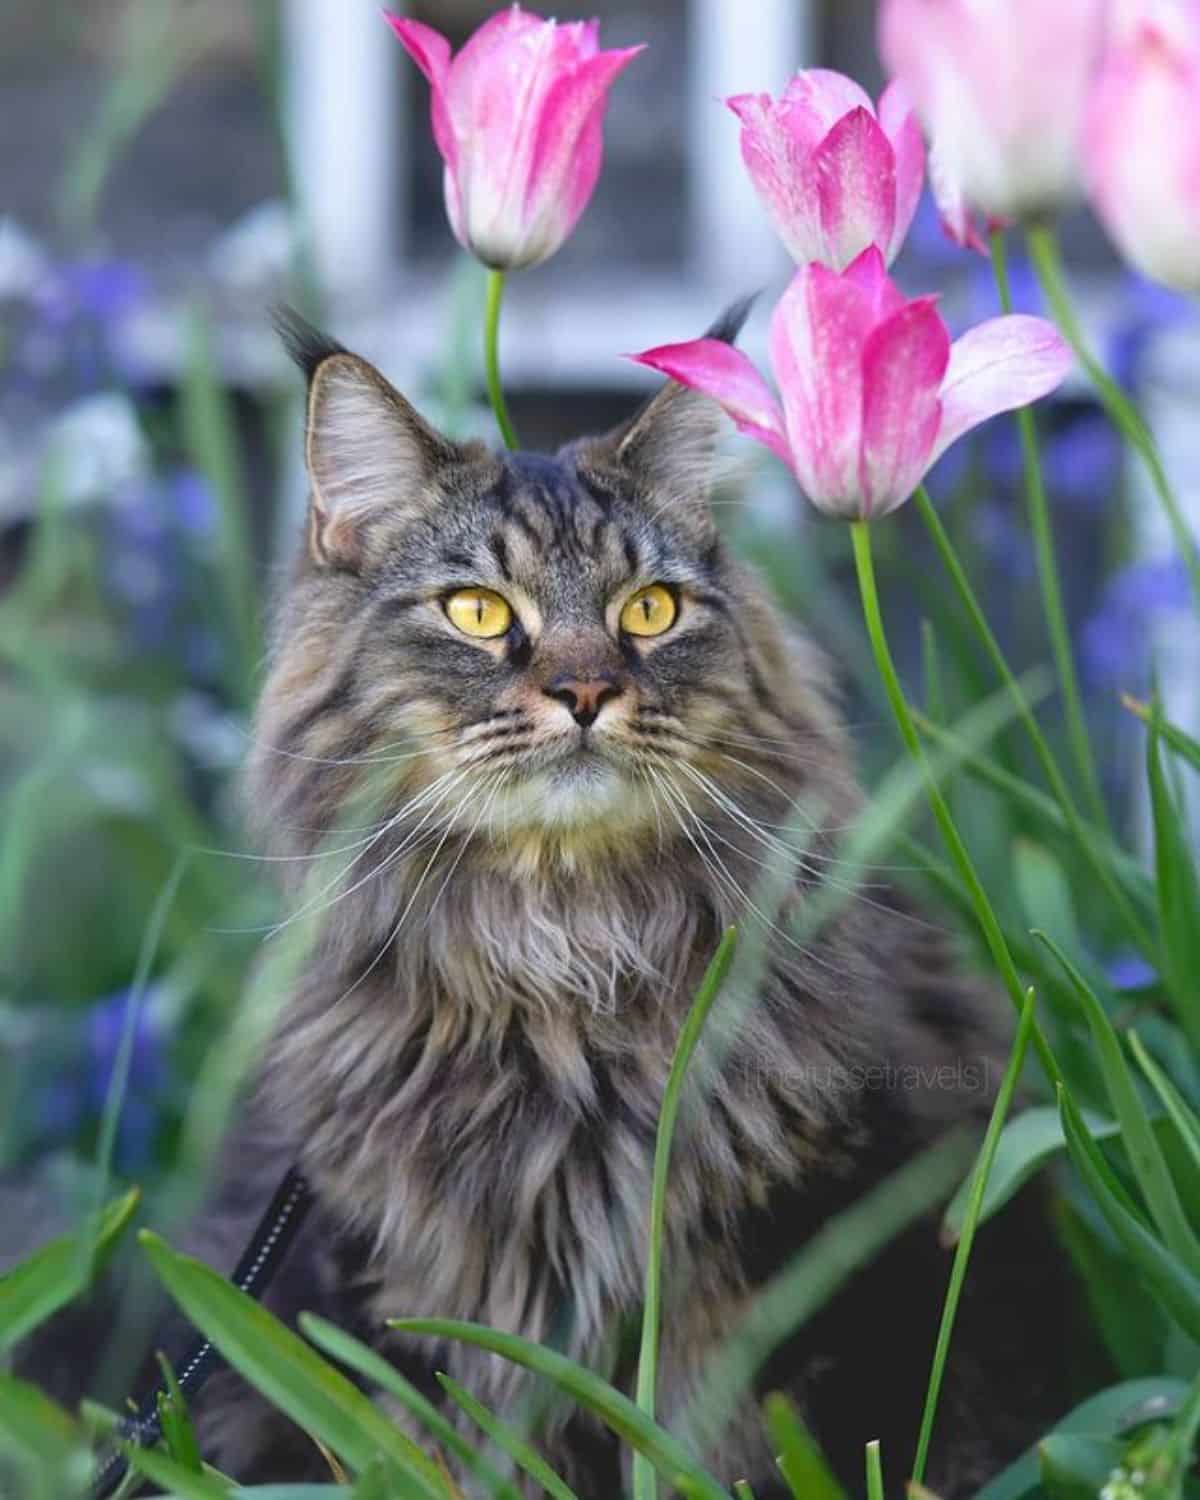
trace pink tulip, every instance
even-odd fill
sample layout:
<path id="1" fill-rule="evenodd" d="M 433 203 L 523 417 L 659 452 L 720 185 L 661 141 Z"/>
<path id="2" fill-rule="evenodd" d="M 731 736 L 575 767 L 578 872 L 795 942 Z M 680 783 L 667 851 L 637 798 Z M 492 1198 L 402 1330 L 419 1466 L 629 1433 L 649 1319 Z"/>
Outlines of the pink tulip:
<path id="1" fill-rule="evenodd" d="M 958 242 L 983 248 L 972 208 L 993 221 L 1039 215 L 1076 196 L 1079 174 L 1079 147 L 1087 91 L 1101 42 L 1107 0 L 880 0 L 879 50 L 890 73 L 906 85 L 931 138 L 930 179 L 947 230 Z"/>
<path id="2" fill-rule="evenodd" d="M 924 147 L 918 123 L 901 86 L 891 85 L 879 101 L 878 115 L 860 85 L 836 72 L 816 68 L 799 73 L 777 101 L 766 94 L 734 96 L 725 101 L 742 123 L 741 153 L 757 192 L 790 254 L 801 265 L 815 260 L 841 271 L 869 245 L 876 245 L 889 265 L 899 252 L 916 210 L 924 174 Z"/>
<path id="3" fill-rule="evenodd" d="M 1053 326 L 1040 318 L 1019 315 L 1000 317 L 977 326 L 953 344 L 930 296 L 907 301 L 887 275 L 880 250 L 871 246 L 840 275 L 816 263 L 800 268 L 773 313 L 768 346 L 780 400 L 744 353 L 725 343 L 707 338 L 650 350 L 631 357 L 716 400 L 743 431 L 784 459 L 817 509 L 847 519 L 874 519 L 902 505 L 950 443 L 989 417 L 1029 403 L 1058 386 L 1070 366 L 1070 351 Z"/>
<path id="4" fill-rule="evenodd" d="M 1095 208 L 1122 253 L 1142 271 L 1176 290 L 1200 293 L 1200 0 L 1168 5 L 1148 0 L 1133 0 L 1113 25 L 1109 45 L 1089 101 L 1085 135 L 1085 171 Z"/>
<path id="5" fill-rule="evenodd" d="M 505 271 L 537 264 L 552 255 L 570 234 L 588 203 L 599 173 L 603 151 L 602 126 L 608 91 L 620 71 L 642 48 L 599 51 L 597 21 L 560 24 L 523 11 L 516 4 L 486 19 L 452 60 L 449 41 L 428 25 L 389 14 L 384 17 L 431 85 L 433 134 L 445 165 L 444 186 L 448 217 L 457 239 L 488 266 Z"/>

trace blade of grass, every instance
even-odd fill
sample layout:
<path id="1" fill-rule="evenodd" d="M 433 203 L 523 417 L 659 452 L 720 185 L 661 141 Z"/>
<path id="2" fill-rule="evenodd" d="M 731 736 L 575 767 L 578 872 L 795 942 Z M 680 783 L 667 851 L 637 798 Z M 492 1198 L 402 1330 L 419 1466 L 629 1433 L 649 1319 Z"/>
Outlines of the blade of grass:
<path id="1" fill-rule="evenodd" d="M 1032 933 L 1054 956 L 1066 974 L 1087 1021 L 1097 1049 L 1107 1089 L 1135 1177 L 1167 1246 L 1194 1274 L 1200 1277 L 1200 1243 L 1192 1230 L 1121 1047 L 1120 1041 L 1104 1008 L 1083 975 L 1049 936 L 1036 930 Z"/>
<path id="2" fill-rule="evenodd" d="M 925 771 L 927 797 L 941 836 L 961 881 L 970 897 L 975 917 L 1014 1008 L 1020 1014 L 1024 1005 L 1024 989 L 1000 924 L 936 780 L 914 722 L 891 655 L 879 603 L 872 556 L 871 526 L 858 520 L 850 524 L 864 620 L 900 735 L 913 760 Z M 1046 1078 L 1056 1084 L 1061 1077 L 1057 1061 L 1036 1025 L 1032 1039 Z"/>
<path id="3" fill-rule="evenodd" d="M 442 1372 L 438 1372 L 437 1378 L 441 1386 L 493 1442 L 511 1457 L 518 1467 L 533 1478 L 553 1500 L 578 1500 L 576 1494 L 550 1467 L 540 1454 L 514 1430 L 495 1416 L 463 1387 Z"/>
<path id="4" fill-rule="evenodd" d="M 780 1470 L 795 1500 L 845 1500 L 845 1494 L 832 1473 L 822 1453 L 801 1421 L 793 1405 L 785 1395 L 777 1392 L 767 1395 L 764 1404 L 765 1419 Z"/>
<path id="5" fill-rule="evenodd" d="M 1200 743 L 1160 715 L 1158 719 L 1158 731 L 1164 743 L 1188 762 L 1195 770 L 1200 770 Z M 1154 714 L 1152 706 L 1124 693 L 1121 697 L 1121 705 L 1148 727 L 1154 723 Z"/>
<path id="6" fill-rule="evenodd" d="M 208 1473 L 196 1471 L 158 1450 L 140 1448 L 137 1444 L 128 1443 L 120 1445 L 130 1469 L 159 1484 L 169 1494 L 184 1500 L 227 1500 L 235 1492 L 231 1486 Z"/>
<path id="7" fill-rule="evenodd" d="M 1063 701 L 1068 740 L 1092 818 L 1101 827 L 1108 827 L 1108 817 L 1100 787 L 1075 666 L 1066 613 L 1063 602 L 1049 508 L 1041 470 L 1035 413 L 1031 406 L 1020 407 L 1015 413 L 1020 439 L 1027 506 L 1046 623 Z M 1004 231 L 1000 228 L 991 235 L 992 263 L 1003 312 L 1011 315 L 1013 307 L 1008 275 Z"/>
<path id="8" fill-rule="evenodd" d="M 359 1390 L 265 1308 L 201 1262 L 175 1252 L 157 1236 L 145 1230 L 138 1236 L 160 1279 L 185 1313 L 236 1370 L 306 1431 L 320 1439 L 357 1470 L 366 1466 L 378 1452 L 394 1462 L 414 1487 L 414 1494 L 443 1500 L 443 1489 L 437 1469 L 413 1442 L 396 1428 Z"/>
<path id="9" fill-rule="evenodd" d="M 658 1344 L 661 1316 L 662 1263 L 665 1237 L 667 1183 L 671 1149 L 685 1078 L 706 1021 L 727 976 L 736 944 L 735 930 L 728 929 L 710 963 L 679 1034 L 662 1101 L 655 1142 L 650 1211 L 650 1227 L 636 1393 L 637 1406 L 652 1420 L 655 1414 Z M 633 1464 L 633 1500 L 657 1500 L 657 1477 L 653 1466 L 643 1454 L 635 1454 Z"/>
<path id="10" fill-rule="evenodd" d="M 1149 1054 L 1137 1033 L 1131 1030 L 1127 1035 L 1131 1050 L 1139 1066 L 1162 1103 L 1168 1117 L 1174 1125 L 1188 1155 L 1200 1171 L 1200 1119 L 1168 1076 Z"/>
<path id="11" fill-rule="evenodd" d="M 1177 550 L 1187 566 L 1195 598 L 1200 604 L 1200 558 L 1192 532 L 1174 494 L 1154 440 L 1134 405 L 1091 353 L 1074 312 L 1060 258 L 1055 230 L 1047 224 L 1028 225 L 1026 237 L 1033 266 L 1054 318 L 1092 382 L 1111 420 L 1143 461 L 1166 514 Z"/>
<path id="12" fill-rule="evenodd" d="M 708 1360 L 683 1425 L 700 1449 L 716 1442 L 757 1371 L 780 1345 L 788 1338 L 859 1268 L 869 1262 L 892 1238 L 929 1211 L 953 1189 L 974 1154 L 970 1140 L 961 1135 L 947 1138 L 906 1164 L 825 1225 L 812 1238 L 802 1251 L 754 1299 L 740 1325 Z"/>
<path id="13" fill-rule="evenodd" d="M 223 609 L 231 631 L 230 687 L 238 703 L 250 702 L 262 648 L 253 546 L 249 526 L 249 507 L 234 414 L 214 358 L 208 321 L 200 307 L 194 305 L 187 314 L 185 364 L 181 390 L 179 419 L 189 457 L 211 485 L 218 509 L 216 540 L 218 576 L 223 595 Z"/>
<path id="14" fill-rule="evenodd" d="M 1162 713 L 1157 699 L 1153 702 L 1146 754 L 1147 773 L 1154 830 L 1162 972 L 1177 1015 L 1194 1051 L 1200 1052 L 1200 945 L 1200 885 L 1184 825 L 1166 781 L 1160 751 Z"/>
<path id="15" fill-rule="evenodd" d="M 454 1455 L 487 1486 L 496 1500 L 521 1500 L 516 1490 L 461 1436 L 443 1414 L 385 1358 L 350 1334 L 314 1314 L 301 1312 L 298 1322 L 303 1334 L 326 1353 L 392 1396 L 424 1425 L 437 1442 Z"/>
<path id="16" fill-rule="evenodd" d="M 653 1422 L 628 1398 L 592 1372 L 554 1350 L 507 1333 L 460 1320 L 428 1318 L 389 1319 L 388 1326 L 405 1333 L 464 1342 L 496 1354 L 545 1377 L 598 1417 L 630 1447 L 647 1454 L 669 1484 L 688 1479 L 702 1500 L 729 1500 L 725 1491 L 691 1456 L 677 1439 Z"/>
<path id="17" fill-rule="evenodd" d="M 1017 678 L 1013 674 L 927 491 L 922 487 L 915 492 L 915 502 L 975 630 L 1000 679 L 1011 694 L 1019 718 L 1027 734 L 1069 832 L 1084 855 L 1135 945 L 1145 954 L 1153 950 L 1152 935 L 1138 917 L 1098 849 L 1095 836 L 1090 834 L 1074 801 L 1061 770 Z M 1100 827 L 1107 827 L 1102 817 Z"/>
<path id="18" fill-rule="evenodd" d="M 880 1441 L 876 1439 L 866 1443 L 866 1474 L 867 1500 L 885 1500 L 885 1496 Z"/>
<path id="19" fill-rule="evenodd" d="M 982 1208 L 986 1188 L 1006 1116 L 1016 1089 L 1033 1029 L 1035 1013 L 1035 993 L 1030 987 L 1006 1068 L 991 1113 L 976 1165 L 973 1170 L 967 1206 L 954 1258 L 928 1382 L 912 1475 L 914 1482 L 923 1482 L 936 1412 L 957 1311 L 966 1276 L 970 1255 Z"/>
<path id="20" fill-rule="evenodd" d="M 101 1215 L 94 1231 L 88 1226 L 79 1233 L 56 1239 L 0 1277 L 0 1351 L 9 1348 L 81 1293 L 91 1273 L 110 1252 L 133 1217 L 141 1195 L 136 1187 L 108 1206 Z"/>

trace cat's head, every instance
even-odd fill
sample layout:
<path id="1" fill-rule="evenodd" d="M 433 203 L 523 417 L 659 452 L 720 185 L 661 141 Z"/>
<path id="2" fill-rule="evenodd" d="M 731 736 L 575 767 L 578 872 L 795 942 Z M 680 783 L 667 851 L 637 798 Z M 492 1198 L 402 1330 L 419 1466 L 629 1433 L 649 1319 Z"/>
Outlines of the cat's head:
<path id="1" fill-rule="evenodd" d="M 837 737 L 815 656 L 795 653 L 752 577 L 728 553 L 709 510 L 715 447 L 723 417 L 710 401 L 672 383 L 614 433 L 573 443 L 555 455 L 509 454 L 444 438 L 368 363 L 291 319 L 284 334 L 309 381 L 306 458 L 312 487 L 305 548 L 288 588 L 258 725 L 251 794 L 276 829 L 331 829 L 366 778 L 422 848 L 444 834 L 452 849 L 468 837 L 529 860 L 609 846 L 705 836 L 694 820 L 781 817 L 817 753 L 828 756 Z M 743 314 L 739 308 L 713 335 L 733 339 Z"/>

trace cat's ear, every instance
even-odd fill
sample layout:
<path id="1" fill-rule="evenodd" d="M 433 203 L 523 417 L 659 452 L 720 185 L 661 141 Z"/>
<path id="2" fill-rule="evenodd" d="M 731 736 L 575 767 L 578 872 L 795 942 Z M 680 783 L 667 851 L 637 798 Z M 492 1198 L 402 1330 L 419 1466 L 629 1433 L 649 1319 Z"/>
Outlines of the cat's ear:
<path id="1" fill-rule="evenodd" d="M 682 518 L 688 516 L 707 524 L 707 503 L 717 475 L 716 449 L 727 422 L 718 404 L 710 398 L 672 381 L 667 383 L 634 417 L 604 437 L 582 446 L 580 456 L 588 461 L 614 465 L 632 476 L 642 491 Z M 755 300 L 750 296 L 730 306 L 703 336 L 734 344 Z"/>
<path id="2" fill-rule="evenodd" d="M 307 379 L 306 459 L 310 480 L 309 547 L 316 562 L 353 569 L 361 566 L 371 522 L 383 512 L 416 514 L 436 502 L 438 474 L 474 456 L 436 432 L 373 366 L 316 330 L 296 314 L 289 311 L 276 314 L 276 325 L 288 351 Z"/>

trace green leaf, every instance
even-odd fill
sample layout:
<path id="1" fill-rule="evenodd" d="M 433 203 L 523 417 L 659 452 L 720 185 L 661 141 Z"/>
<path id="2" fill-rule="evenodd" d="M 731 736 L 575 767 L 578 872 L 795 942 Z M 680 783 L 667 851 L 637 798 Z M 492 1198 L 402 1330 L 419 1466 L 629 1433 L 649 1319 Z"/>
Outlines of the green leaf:
<path id="1" fill-rule="evenodd" d="M 303 1334 L 325 1352 L 394 1397 L 412 1414 L 417 1417 L 444 1448 L 455 1455 L 467 1469 L 481 1479 L 497 1500 L 520 1500 L 517 1492 L 461 1435 L 441 1412 L 385 1358 L 350 1334 L 315 1314 L 301 1312 L 298 1322 Z"/>
<path id="2" fill-rule="evenodd" d="M 389 1327 L 414 1335 L 455 1340 L 498 1354 L 521 1366 L 544 1376 L 598 1417 L 628 1445 L 647 1455 L 664 1478 L 673 1483 L 677 1476 L 691 1481 L 702 1500 L 729 1500 L 721 1486 L 697 1464 L 680 1442 L 647 1417 L 633 1402 L 590 1371 L 561 1354 L 513 1335 L 459 1320 L 418 1318 L 389 1320 Z"/>
<path id="3" fill-rule="evenodd" d="M 1068 1093 L 1060 1088 L 1059 1099 L 1068 1150 L 1096 1203 L 1136 1267 L 1155 1292 L 1164 1308 L 1191 1338 L 1200 1340 L 1200 1282 L 1160 1243 L 1131 1209 L 1127 1197 L 1114 1191 L 1115 1179 L 1090 1135 Z"/>
<path id="4" fill-rule="evenodd" d="M 1057 1230 L 1083 1286 L 1091 1316 L 1119 1376 L 1132 1380 L 1164 1368 L 1167 1320 L 1150 1290 L 1128 1274 L 1127 1262 L 1119 1246 L 1115 1246 L 1089 1198 L 1077 1204 L 1064 1199 L 1057 1206 Z"/>
<path id="5" fill-rule="evenodd" d="M 662 1265 L 665 1237 L 667 1186 L 671 1147 L 685 1079 L 706 1021 L 729 971 L 736 945 L 736 933 L 731 927 L 724 935 L 707 969 L 679 1035 L 664 1092 L 657 1129 L 652 1178 L 649 1242 L 636 1390 L 637 1406 L 653 1420 L 655 1410 L 658 1344 L 661 1318 Z M 657 1500 L 657 1482 L 652 1464 L 640 1453 L 633 1459 L 633 1500 Z"/>
<path id="6" fill-rule="evenodd" d="M 91 1457 L 79 1429 L 66 1413 L 34 1386 L 0 1371 L 0 1450 L 54 1472 L 68 1483 L 67 1474 L 76 1479 L 86 1479 L 91 1467 Z"/>
<path id="7" fill-rule="evenodd" d="M 1066 1146 L 1060 1115 L 1055 1107 L 1047 1105 L 1026 1110 L 1009 1122 L 1001 1135 L 980 1214 L 981 1224 L 1000 1209 L 1038 1172 L 1048 1159 Z M 972 1180 L 969 1175 L 959 1187 L 944 1216 L 943 1235 L 951 1243 L 956 1242 L 961 1232 Z M 1083 1113 L 1094 1138 L 1100 1140 L 1117 1136 L 1120 1130 L 1116 1122 L 1088 1112 Z"/>
<path id="8" fill-rule="evenodd" d="M 1067 975 L 1090 1028 L 1098 1052 L 1108 1094 L 1114 1108 L 1134 1174 L 1167 1247 L 1194 1273 L 1200 1276 L 1200 1245 L 1187 1219 L 1115 1031 L 1102 1004 L 1080 972 L 1051 938 L 1037 931 L 1033 935 L 1050 949 Z"/>
<path id="9" fill-rule="evenodd" d="M 1077 1407 L 1053 1429 L 1054 1434 L 1082 1434 L 1103 1437 L 1118 1436 L 1150 1420 L 1172 1415 L 1180 1408 L 1189 1388 L 1184 1382 L 1164 1377 L 1153 1377 L 1121 1383 L 1090 1398 Z M 1039 1489 L 1039 1446 L 1035 1446 L 984 1486 L 974 1500 L 1021 1500 Z"/>
<path id="10" fill-rule="evenodd" d="M 1038 1449 L 1039 1471 L 1042 1484 L 1051 1500 L 1094 1500 L 1115 1468 L 1120 1464 L 1123 1452 L 1121 1444 L 1112 1439 L 1056 1432 L 1043 1440 Z"/>
<path id="11" fill-rule="evenodd" d="M 10 1347 L 80 1294 L 116 1244 L 133 1215 L 141 1194 L 136 1187 L 105 1208 L 93 1235 L 87 1225 L 79 1232 L 56 1239 L 0 1277 L 0 1350 Z M 94 1243 L 94 1261 L 87 1253 Z"/>
<path id="12" fill-rule="evenodd" d="M 378 1453 L 388 1457 L 417 1487 L 416 1492 L 433 1500 L 445 1500 L 437 1467 L 355 1387 L 267 1310 L 203 1263 L 175 1252 L 157 1236 L 143 1230 L 139 1237 L 156 1271 L 176 1302 L 228 1362 L 286 1415 L 357 1470 L 365 1468 Z"/>
<path id="13" fill-rule="evenodd" d="M 833 1475 L 822 1453 L 801 1421 L 792 1403 L 782 1393 L 772 1393 L 766 1397 L 764 1404 L 765 1419 L 780 1470 L 795 1500 L 845 1500 L 845 1493 Z"/>
<path id="14" fill-rule="evenodd" d="M 551 1468 L 538 1452 L 516 1432 L 492 1413 L 463 1387 L 444 1373 L 438 1372 L 437 1378 L 442 1387 L 493 1442 L 511 1457 L 521 1469 L 532 1477 L 553 1500 L 579 1500 L 574 1492 Z"/>
<path id="15" fill-rule="evenodd" d="M 1174 1002 L 1176 1013 L 1195 1051 L 1200 1049 L 1200 885 L 1186 832 L 1186 824 L 1176 806 L 1165 777 L 1160 754 L 1161 714 L 1156 701 L 1152 708 L 1147 753 L 1147 771 L 1154 828 L 1160 935 L 1164 979 Z"/>

